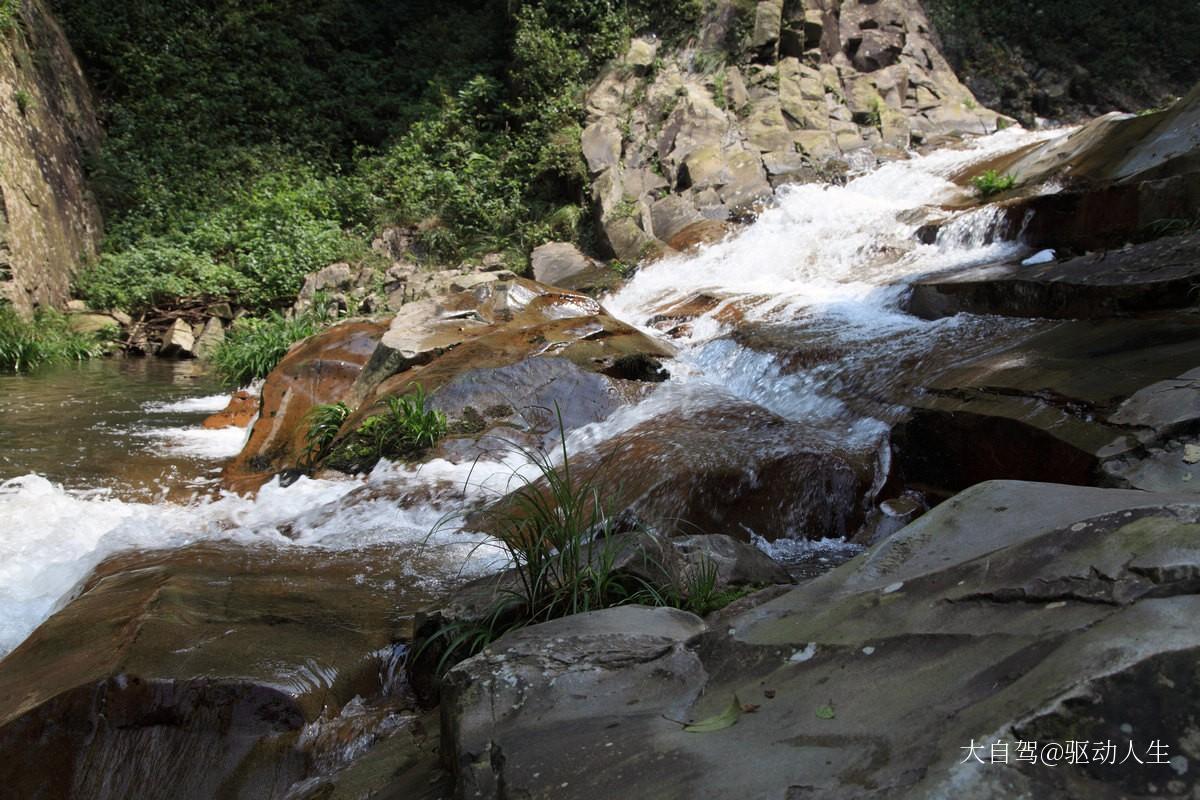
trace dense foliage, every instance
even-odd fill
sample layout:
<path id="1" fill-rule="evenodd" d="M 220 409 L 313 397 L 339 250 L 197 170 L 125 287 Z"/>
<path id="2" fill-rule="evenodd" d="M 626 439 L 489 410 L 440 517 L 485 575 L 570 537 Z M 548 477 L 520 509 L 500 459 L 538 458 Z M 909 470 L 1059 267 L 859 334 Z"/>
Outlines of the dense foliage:
<path id="1" fill-rule="evenodd" d="M 699 0 L 464 0 L 381 3 L 376 0 L 243 0 L 153 1 L 56 0 L 57 9 L 100 94 L 108 139 L 91 170 L 110 226 L 103 257 L 79 287 L 92 303 L 135 310 L 181 297 L 221 297 L 264 311 L 295 295 L 303 273 L 332 260 L 362 257 L 369 230 L 382 221 L 419 225 L 424 253 L 431 259 L 454 260 L 484 250 L 510 249 L 523 253 L 550 237 L 580 237 L 586 175 L 579 148 L 582 92 L 598 64 L 620 52 L 631 33 L 650 27 L 665 35 L 690 25 L 699 11 Z"/>
<path id="2" fill-rule="evenodd" d="M 0 372 L 24 372 L 46 365 L 83 360 L 104 355 L 109 345 L 102 335 L 79 333 L 72 330 L 66 316 L 50 310 L 39 311 L 33 320 L 24 320 L 10 307 L 0 304 Z"/>
<path id="3" fill-rule="evenodd" d="M 1059 0 L 1055 2 L 1031 2 L 1027 0 L 926 0 L 926 5 L 951 63 L 982 102 L 1028 121 L 1036 114 L 1047 117 L 1080 117 L 1112 110 L 1134 111 L 1164 104 L 1171 96 L 1186 94 L 1200 73 L 1200 5 L 1193 3 L 1128 3 L 1115 0 Z"/>

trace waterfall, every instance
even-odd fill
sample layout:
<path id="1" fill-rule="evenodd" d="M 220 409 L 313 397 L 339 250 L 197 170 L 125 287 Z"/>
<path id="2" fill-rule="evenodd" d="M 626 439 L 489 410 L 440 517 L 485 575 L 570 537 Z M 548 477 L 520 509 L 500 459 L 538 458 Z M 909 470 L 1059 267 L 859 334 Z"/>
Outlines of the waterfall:
<path id="1" fill-rule="evenodd" d="M 582 450 L 663 414 L 684 413 L 731 397 L 752 401 L 782 416 L 828 431 L 840 444 L 870 450 L 882 446 L 893 411 L 887 390 L 939 348 L 963 349 L 990 336 L 1001 322 L 965 317 L 929 322 L 907 315 L 900 309 L 908 281 L 952 267 L 1018 258 L 1022 244 L 1003 237 L 997 210 L 986 208 L 949 219 L 945 206 L 962 199 L 965 191 L 949 178 L 969 165 L 1055 134 L 1011 130 L 953 149 L 888 164 L 839 186 L 805 185 L 782 188 L 776 204 L 738 234 L 690 255 L 677 255 L 642 267 L 629 283 L 602 301 L 613 314 L 659 337 L 654 318 L 674 305 L 706 295 L 711 306 L 671 338 L 679 354 L 670 380 L 637 405 L 624 408 L 605 421 L 571 432 L 569 448 Z M 411 470 L 382 463 L 366 480 L 301 479 L 285 490 L 273 481 L 252 499 L 226 494 L 185 502 L 134 502 L 103 491 L 68 490 L 34 474 L 0 483 L 0 655 L 13 648 L 72 595 L 96 563 L 120 550 L 171 548 L 213 538 L 288 547 L 354 548 L 382 541 L 435 550 L 443 571 L 403 578 L 429 581 L 493 570 L 502 564 L 496 549 L 445 519 L 466 496 L 478 499 L 502 492 L 522 462 L 512 455 L 461 466 L 437 460 Z M 216 460 L 235 453 L 244 439 L 242 430 L 207 431 L 185 427 L 130 432 L 192 456 Z M 207 395 L 146 410 L 199 413 L 215 409 L 219 399 Z M 403 509 L 395 501 L 404 486 L 433 487 L 428 502 Z M 918 243 L 915 232 L 934 219 L 945 223 L 933 244 Z M 817 349 L 820 358 L 783 358 Z"/>

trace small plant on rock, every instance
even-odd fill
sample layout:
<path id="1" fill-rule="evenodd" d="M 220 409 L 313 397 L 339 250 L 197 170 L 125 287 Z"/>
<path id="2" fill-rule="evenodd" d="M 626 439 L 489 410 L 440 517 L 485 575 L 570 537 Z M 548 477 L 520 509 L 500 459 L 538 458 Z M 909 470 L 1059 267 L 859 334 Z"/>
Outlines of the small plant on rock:
<path id="1" fill-rule="evenodd" d="M 213 362 L 218 373 L 226 382 L 235 385 L 245 385 L 256 379 L 265 378 L 281 361 L 293 344 L 318 333 L 335 318 L 335 312 L 326 304 L 318 303 L 312 310 L 288 318 L 276 310 L 261 318 L 247 318 L 237 321 L 213 354 Z"/>
<path id="2" fill-rule="evenodd" d="M 980 196 L 988 197 L 1011 190 L 1016 184 L 1016 177 L 1011 174 L 1000 174 L 995 169 L 990 169 L 972 179 L 972 184 Z"/>
<path id="3" fill-rule="evenodd" d="M 306 445 L 305 462 L 314 464 L 327 455 L 339 431 L 349 415 L 350 409 L 345 403 L 317 404 L 308 413 L 309 426 L 306 436 Z"/>
<path id="4" fill-rule="evenodd" d="M 448 420 L 444 413 L 429 406 L 428 398 L 421 384 L 415 384 L 414 390 L 407 395 L 390 397 L 380 404 L 381 412 L 367 417 L 351 435 L 330 454 L 329 465 L 349 473 L 365 471 L 382 459 L 411 459 L 431 448 L 448 433 Z"/>

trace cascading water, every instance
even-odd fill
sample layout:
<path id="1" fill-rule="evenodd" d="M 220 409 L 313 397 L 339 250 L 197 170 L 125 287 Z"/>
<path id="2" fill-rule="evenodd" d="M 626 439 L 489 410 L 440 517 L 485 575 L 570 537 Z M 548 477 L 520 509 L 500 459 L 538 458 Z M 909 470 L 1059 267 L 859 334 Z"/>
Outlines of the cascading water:
<path id="1" fill-rule="evenodd" d="M 964 148 L 890 164 L 841 186 L 795 186 L 781 191 L 778 203 L 735 237 L 690 256 L 678 256 L 644 267 L 625 287 L 603 301 L 612 313 L 659 336 L 651 321 L 669 307 L 706 295 L 710 307 L 670 338 L 679 353 L 670 381 L 641 403 L 621 410 L 604 422 L 571 432 L 568 448 L 578 452 L 668 412 L 683 413 L 730 398 L 748 400 L 862 448 L 878 448 L 896 400 L 891 388 L 938 350 L 968 351 L 973 340 L 984 344 L 1001 323 L 966 316 L 934 322 L 919 320 L 900 310 L 906 283 L 921 275 L 963 265 L 1011 259 L 1021 254 L 1019 242 L 994 240 L 998 215 L 986 208 L 950 220 L 934 244 L 918 244 L 915 233 L 963 192 L 946 178 L 970 164 L 1051 135 L 1006 131 Z M 481 538 L 444 523 L 446 513 L 462 503 L 462 489 L 479 499 L 503 490 L 523 463 L 519 456 L 462 466 L 437 460 L 414 470 L 382 465 L 365 480 L 300 480 L 285 490 L 273 481 L 252 500 L 227 494 L 183 502 L 137 500 L 110 487 L 66 488 L 34 473 L 0 483 L 0 655 L 14 647 L 63 602 L 100 559 L 120 550 L 178 547 L 205 539 L 227 539 L 286 547 L 355 548 L 384 541 L 436 549 L 443 573 L 402 577 L 429 580 L 498 567 L 497 552 L 477 546 Z M 142 406 L 143 416 L 182 415 L 187 423 L 122 428 L 124 438 L 187 458 L 210 471 L 242 445 L 242 430 L 199 431 L 200 415 L 218 407 L 218 398 L 205 396 Z M 437 487 L 430 500 L 403 507 L 395 502 L 398 486 Z"/>

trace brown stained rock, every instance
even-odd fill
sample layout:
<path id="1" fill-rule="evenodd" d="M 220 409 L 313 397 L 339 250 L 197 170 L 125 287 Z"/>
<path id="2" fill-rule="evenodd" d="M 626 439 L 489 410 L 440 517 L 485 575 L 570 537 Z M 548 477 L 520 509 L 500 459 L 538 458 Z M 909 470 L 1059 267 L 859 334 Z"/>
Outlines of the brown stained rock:
<path id="1" fill-rule="evenodd" d="M 749 402 L 731 401 L 718 406 L 660 416 L 604 441 L 596 450 L 572 455 L 572 469 L 581 479 L 586 475 L 600 487 L 607 503 L 663 533 L 690 533 L 726 534 L 748 542 L 752 532 L 770 541 L 783 538 L 833 538 L 851 535 L 862 522 L 875 476 L 875 453 L 849 452 L 827 433 L 791 422 Z M 496 511 L 505 512 L 507 500 L 502 499 L 491 509 L 474 514 L 469 524 L 485 527 Z"/>
<path id="2" fill-rule="evenodd" d="M 322 760 L 321 741 L 305 742 L 301 728 L 323 717 L 335 718 L 354 697 L 378 698 L 392 691 L 389 708 L 397 711 L 410 702 L 396 692 L 392 643 L 409 634 L 412 613 L 430 599 L 415 585 L 390 581 L 407 569 L 422 572 L 430 567 L 386 548 L 358 551 L 256 548 L 213 543 L 171 551 L 127 554 L 105 561 L 83 587 L 80 596 L 46 622 L 0 664 L 0 780 L 13 797 L 84 797 L 108 800 L 136 797 L 281 797 L 290 784 L 310 776 Z"/>
<path id="3" fill-rule="evenodd" d="M 223 478 L 226 487 L 239 491 L 253 491 L 282 469 L 296 465 L 305 450 L 306 416 L 314 405 L 340 401 L 350 389 L 374 352 L 385 330 L 383 323 L 356 321 L 339 324 L 294 346 L 267 379 L 262 391 L 261 413 L 242 452 L 226 467 Z"/>
<path id="4" fill-rule="evenodd" d="M 247 428 L 258 414 L 259 398 L 255 395 L 245 390 L 240 390 L 232 395 L 226 408 L 206 418 L 202 424 L 205 429 L 218 429 L 232 427 Z"/>

